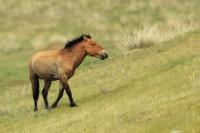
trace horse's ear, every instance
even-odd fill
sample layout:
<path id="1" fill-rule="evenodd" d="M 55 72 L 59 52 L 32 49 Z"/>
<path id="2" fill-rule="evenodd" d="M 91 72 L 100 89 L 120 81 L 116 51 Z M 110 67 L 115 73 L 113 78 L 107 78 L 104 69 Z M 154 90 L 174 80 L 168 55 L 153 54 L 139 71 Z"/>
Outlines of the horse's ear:
<path id="1" fill-rule="evenodd" d="M 83 36 L 84 41 L 87 41 L 89 39 L 85 36 Z"/>

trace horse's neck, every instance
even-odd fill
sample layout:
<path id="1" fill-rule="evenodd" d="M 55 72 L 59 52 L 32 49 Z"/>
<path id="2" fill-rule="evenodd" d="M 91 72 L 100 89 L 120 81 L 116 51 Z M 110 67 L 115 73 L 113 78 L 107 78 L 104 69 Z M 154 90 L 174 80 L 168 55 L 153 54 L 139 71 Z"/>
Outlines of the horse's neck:
<path id="1" fill-rule="evenodd" d="M 81 53 L 77 53 L 74 58 L 74 65 L 73 65 L 75 69 L 80 65 L 86 56 L 85 52 L 83 53 L 84 52 Z"/>
<path id="2" fill-rule="evenodd" d="M 80 48 L 75 48 L 70 50 L 71 58 L 72 63 L 75 70 L 79 65 L 80 65 L 86 56 L 86 54 L 84 50 Z"/>

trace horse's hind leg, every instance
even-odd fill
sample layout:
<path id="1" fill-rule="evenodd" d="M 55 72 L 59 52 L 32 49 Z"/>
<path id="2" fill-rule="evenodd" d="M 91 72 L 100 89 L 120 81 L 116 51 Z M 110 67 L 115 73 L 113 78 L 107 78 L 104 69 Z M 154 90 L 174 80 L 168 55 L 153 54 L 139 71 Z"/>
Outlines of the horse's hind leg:
<path id="1" fill-rule="evenodd" d="M 44 80 L 44 87 L 42 91 L 43 99 L 44 99 L 45 109 L 48 109 L 48 101 L 47 97 L 48 95 L 48 91 L 51 85 L 51 81 L 48 81 Z"/>
<path id="2" fill-rule="evenodd" d="M 39 95 L 39 77 L 38 79 L 37 75 L 31 75 L 31 79 L 30 77 L 31 80 L 32 88 L 34 103 L 34 111 L 37 111 L 38 110 L 37 103 Z"/>

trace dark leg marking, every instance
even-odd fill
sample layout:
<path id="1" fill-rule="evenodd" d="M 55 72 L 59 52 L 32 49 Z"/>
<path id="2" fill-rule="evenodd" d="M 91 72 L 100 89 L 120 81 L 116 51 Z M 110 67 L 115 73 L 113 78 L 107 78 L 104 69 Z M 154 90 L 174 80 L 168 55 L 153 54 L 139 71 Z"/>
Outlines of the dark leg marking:
<path id="1" fill-rule="evenodd" d="M 59 89 L 59 92 L 57 98 L 53 104 L 52 104 L 51 108 L 53 108 L 57 107 L 58 102 L 59 102 L 62 97 L 64 92 L 64 88 L 63 87 Z"/>
<path id="2" fill-rule="evenodd" d="M 72 107 L 76 107 L 77 106 L 73 99 L 72 94 L 70 88 L 68 84 L 63 85 L 65 86 L 65 90 L 69 98 L 71 108 Z"/>
<path id="3" fill-rule="evenodd" d="M 34 102 L 34 111 L 37 111 L 38 110 L 37 103 L 39 95 L 39 78 L 35 75 L 34 74 L 31 78 L 32 89 Z"/>
<path id="4" fill-rule="evenodd" d="M 51 85 L 51 81 L 44 81 L 44 87 L 42 91 L 42 93 L 44 101 L 45 109 L 48 109 L 49 108 L 48 103 L 48 98 L 47 100 L 48 92 L 48 91 Z"/>

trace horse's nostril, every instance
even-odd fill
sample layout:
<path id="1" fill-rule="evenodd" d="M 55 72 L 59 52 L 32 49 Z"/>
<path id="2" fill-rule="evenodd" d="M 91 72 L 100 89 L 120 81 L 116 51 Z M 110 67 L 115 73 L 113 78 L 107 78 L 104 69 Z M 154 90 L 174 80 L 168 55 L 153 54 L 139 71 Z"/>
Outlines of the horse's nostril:
<path id="1" fill-rule="evenodd" d="M 104 60 L 104 59 L 108 58 L 108 55 L 106 51 L 105 50 L 101 51 L 102 52 L 98 55 L 100 55 L 100 59 Z"/>
<path id="2" fill-rule="evenodd" d="M 101 57 L 103 59 L 108 58 L 108 54 L 106 52 L 102 52 Z"/>
<path id="3" fill-rule="evenodd" d="M 106 58 L 108 58 L 108 55 L 105 51 L 104 56 Z"/>

